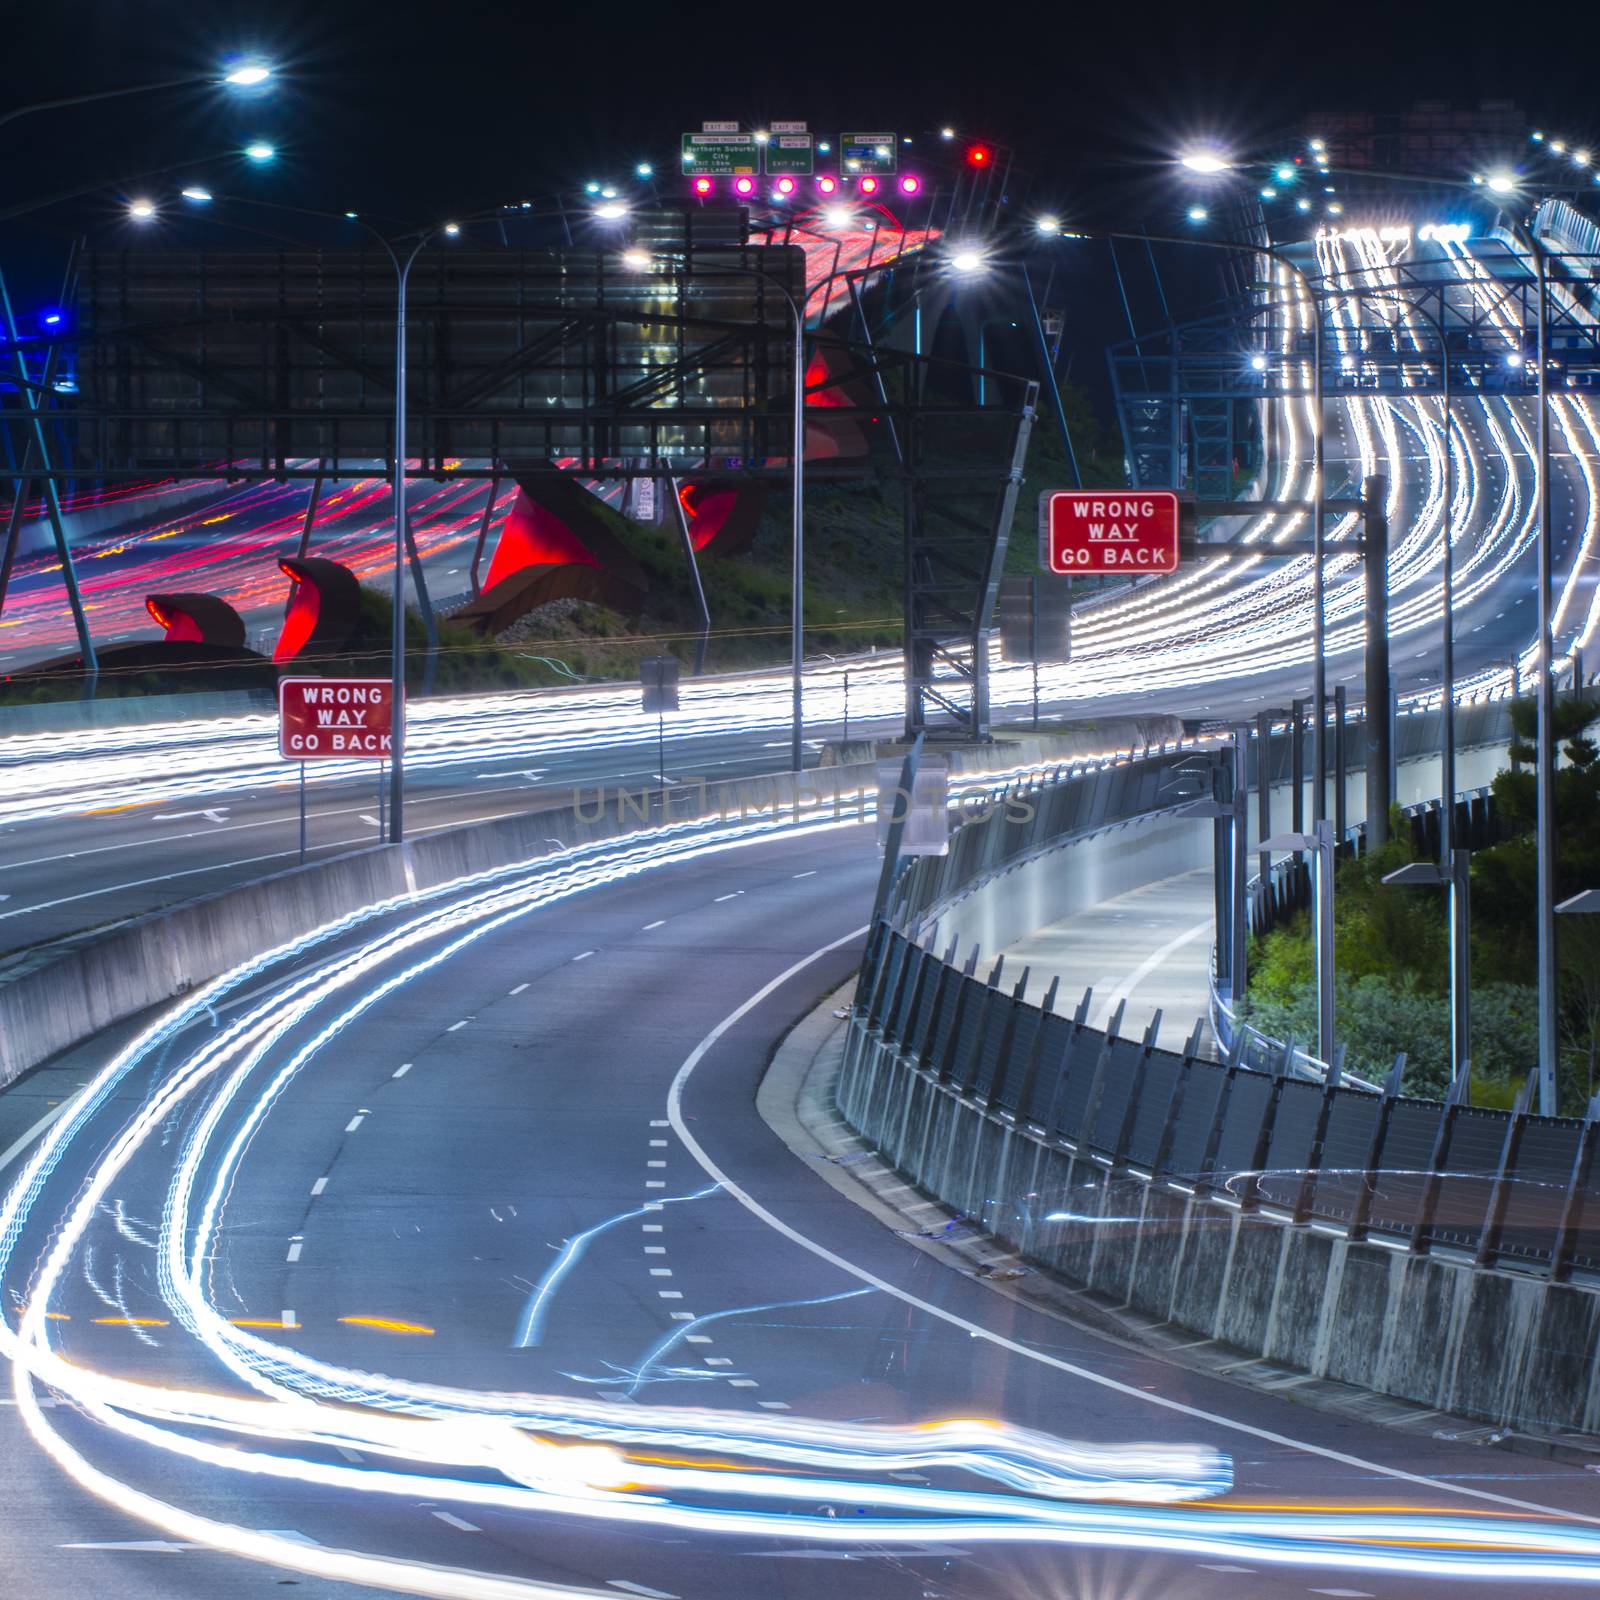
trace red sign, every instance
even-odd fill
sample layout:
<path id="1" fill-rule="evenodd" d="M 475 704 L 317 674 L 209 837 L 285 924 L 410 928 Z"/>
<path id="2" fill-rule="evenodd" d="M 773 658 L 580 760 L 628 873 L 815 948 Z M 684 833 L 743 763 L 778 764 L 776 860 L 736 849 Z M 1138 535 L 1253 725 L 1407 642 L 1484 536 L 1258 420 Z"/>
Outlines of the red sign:
<path id="1" fill-rule="evenodd" d="M 322 759 L 383 759 L 392 755 L 393 687 L 389 679 L 284 677 L 279 682 L 279 748 L 281 757 L 295 761 Z"/>
<path id="2" fill-rule="evenodd" d="M 1042 495 L 1044 563 L 1056 574 L 1171 573 L 1177 571 L 1179 543 L 1179 499 L 1173 491 L 1049 491 Z"/>

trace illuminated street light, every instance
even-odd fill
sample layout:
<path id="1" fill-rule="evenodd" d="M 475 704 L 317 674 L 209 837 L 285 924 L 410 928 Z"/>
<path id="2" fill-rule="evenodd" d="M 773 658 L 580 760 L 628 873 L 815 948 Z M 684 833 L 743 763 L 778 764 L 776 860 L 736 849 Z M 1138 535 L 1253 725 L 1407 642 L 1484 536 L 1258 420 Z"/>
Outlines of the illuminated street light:
<path id="1" fill-rule="evenodd" d="M 1574 165 L 1585 167 L 1590 164 L 1591 156 L 1589 151 L 1583 147 L 1572 153 L 1571 159 Z"/>
<path id="2" fill-rule="evenodd" d="M 1302 212 L 1308 212 L 1311 208 L 1311 201 L 1303 197 L 1296 200 L 1296 205 L 1297 209 Z"/>
<path id="3" fill-rule="evenodd" d="M 828 227 L 840 229 L 848 227 L 853 220 L 853 213 L 847 206 L 837 205 L 828 207 L 824 214 L 824 221 Z"/>
<path id="4" fill-rule="evenodd" d="M 128 207 L 129 217 L 140 222 L 152 220 L 156 215 L 156 206 L 150 199 L 141 198 L 131 201 Z"/>
<path id="5" fill-rule="evenodd" d="M 1251 367 L 1258 372 L 1263 372 L 1267 369 L 1268 363 L 1265 355 L 1257 353 L 1251 357 Z"/>
<path id="6" fill-rule="evenodd" d="M 621 258 L 623 265 L 632 271 L 643 271 L 649 269 L 652 259 L 646 251 L 638 248 L 631 248 L 624 251 Z"/>
<path id="7" fill-rule="evenodd" d="M 276 154 L 275 147 L 269 143 L 262 141 L 254 141 L 245 147 L 244 153 L 249 160 L 258 164 L 268 163 L 274 159 Z"/>
<path id="8" fill-rule="evenodd" d="M 195 203 L 209 203 L 213 198 L 211 192 L 201 186 L 189 186 L 181 190 L 182 197 Z"/>
<path id="9" fill-rule="evenodd" d="M 1486 182 L 1488 188 L 1494 193 L 1504 195 L 1513 193 L 1517 187 L 1517 181 L 1514 175 L 1503 170 L 1497 170 L 1487 175 Z"/>
<path id="10" fill-rule="evenodd" d="M 626 217 L 629 213 L 629 207 L 617 201 L 609 201 L 594 208 L 592 213 L 597 219 L 611 221 Z"/>
<path id="11" fill-rule="evenodd" d="M 1275 176 L 1280 183 L 1288 183 L 1293 181 L 1296 175 L 1293 166 L 1281 165 L 1276 169 Z"/>
<path id="12" fill-rule="evenodd" d="M 964 274 L 974 273 L 982 269 L 984 262 L 983 254 L 974 248 L 964 248 L 956 252 L 949 260 L 953 269 Z"/>
<path id="13" fill-rule="evenodd" d="M 271 66 L 258 62 L 239 64 L 225 75 L 223 82 L 231 86 L 240 87 L 255 87 L 268 80 L 272 74 Z"/>
<path id="14" fill-rule="evenodd" d="M 946 126 L 941 129 L 940 135 L 943 140 L 953 140 L 956 135 L 954 128 Z"/>
<path id="15" fill-rule="evenodd" d="M 1053 216 L 1040 216 L 1035 223 L 1036 232 L 1052 236 L 1060 234 L 1061 228 L 1059 220 Z"/>
<path id="16" fill-rule="evenodd" d="M 1208 150 L 1198 150 L 1179 156 L 1180 164 L 1193 172 L 1208 175 L 1213 175 L 1230 170 L 1232 163 L 1217 152 Z"/>
<path id="17" fill-rule="evenodd" d="M 1265 186 L 1260 191 L 1260 198 L 1268 200 L 1275 199 L 1278 193 L 1277 188 L 1270 186 Z"/>
<path id="18" fill-rule="evenodd" d="M 443 227 L 443 231 L 447 236 L 454 237 L 458 236 L 461 232 L 461 228 L 459 224 L 454 222 L 447 222 Z"/>
<path id="19" fill-rule="evenodd" d="M 1320 156 L 1326 152 L 1326 145 L 1325 141 L 1319 138 L 1312 138 L 1309 142 L 1309 147 L 1312 152 Z"/>
<path id="20" fill-rule="evenodd" d="M 1209 214 L 1206 208 L 1202 206 L 1196 205 L 1190 207 L 1187 212 L 1188 219 L 1192 222 L 1199 223 L 1206 221 Z"/>
<path id="21" fill-rule="evenodd" d="M 641 178 L 648 178 L 653 176 L 653 165 L 648 162 L 641 162 L 636 165 L 635 170 L 637 176 Z"/>

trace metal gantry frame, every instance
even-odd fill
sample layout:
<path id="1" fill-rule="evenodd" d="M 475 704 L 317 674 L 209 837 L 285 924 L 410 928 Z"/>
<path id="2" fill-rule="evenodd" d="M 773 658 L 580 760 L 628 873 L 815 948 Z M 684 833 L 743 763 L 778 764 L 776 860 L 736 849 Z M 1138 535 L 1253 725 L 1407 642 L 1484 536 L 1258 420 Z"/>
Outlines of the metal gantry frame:
<path id="1" fill-rule="evenodd" d="M 614 271 L 610 252 L 434 252 L 418 259 L 409 302 L 408 445 L 396 460 L 393 273 L 372 251 L 217 252 L 214 256 L 88 258 L 84 307 L 68 336 L 20 335 L 14 348 L 20 400 L 0 407 L 10 457 L 0 477 L 43 484 L 50 496 L 66 481 L 143 479 L 155 473 L 246 481 L 483 478 L 553 472 L 598 481 L 645 477 L 729 481 L 790 478 L 794 453 L 793 342 L 782 274 L 804 281 L 799 250 L 716 244 L 696 248 L 654 275 Z M 984 372 L 984 404 L 976 400 L 969 368 L 871 341 L 855 341 L 824 334 L 836 370 L 808 383 L 810 427 L 855 429 L 865 446 L 822 459 L 808 453 L 808 477 L 899 486 L 904 514 L 908 737 L 985 738 L 988 724 L 986 640 L 1039 385 L 1005 372 Z M 79 392 L 59 395 L 31 377 L 68 340 L 78 349 Z M 64 445 L 40 459 L 36 440 L 47 433 Z M 576 290 L 561 260 L 582 257 Z M 137 294 L 123 275 L 150 280 Z"/>

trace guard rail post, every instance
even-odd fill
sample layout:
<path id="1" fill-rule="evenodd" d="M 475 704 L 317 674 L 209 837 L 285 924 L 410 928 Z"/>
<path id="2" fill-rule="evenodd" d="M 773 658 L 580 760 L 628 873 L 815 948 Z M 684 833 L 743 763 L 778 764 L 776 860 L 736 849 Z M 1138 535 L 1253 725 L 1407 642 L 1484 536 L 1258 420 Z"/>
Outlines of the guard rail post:
<path id="1" fill-rule="evenodd" d="M 1103 1037 L 1101 1048 L 1097 1055 L 1084 1106 L 1074 1141 L 1080 1154 L 1087 1154 L 1092 1150 L 1094 1129 L 1104 1091 L 1105 1080 L 1116 1044 L 1120 1038 L 1120 1030 L 1126 1006 L 1126 998 L 1119 1000 Z"/>
<path id="2" fill-rule="evenodd" d="M 1140 1101 L 1148 1079 L 1149 1065 L 1164 1013 L 1157 1007 L 1145 1032 L 1139 1056 L 1134 1068 L 1127 1104 L 1117 1133 L 1113 1154 L 1114 1161 L 1120 1165 L 1127 1160 Z"/>
<path id="3" fill-rule="evenodd" d="M 1499 1250 L 1512 1178 L 1526 1125 L 1536 1074 L 1531 1071 L 1525 1079 L 1512 1115 L 1507 1124 L 1498 1168 L 1491 1187 L 1478 1247 L 1473 1260 L 1477 1267 L 1491 1267 Z"/>
<path id="4" fill-rule="evenodd" d="M 1395 1102 L 1399 1097 L 1407 1055 L 1401 1051 L 1396 1057 L 1385 1082 L 1364 1166 L 1364 1183 L 1346 1230 L 1347 1238 L 1357 1241 L 1366 1238 L 1376 1187 L 1377 1166 L 1380 1160 Z"/>
<path id="5" fill-rule="evenodd" d="M 1254 1211 L 1259 1204 L 1260 1179 L 1268 1157 L 1271 1139 L 1284 1084 L 1289 1076 L 1295 1048 L 1294 1040 L 1291 1036 L 1285 1041 L 1281 1052 L 1274 1058 L 1272 1072 L 1273 1080 L 1257 1132 L 1249 1170 L 1244 1176 L 1237 1197 L 1241 1212 Z"/>
<path id="6" fill-rule="evenodd" d="M 985 1040 L 999 993 L 999 985 L 1004 965 L 1003 953 L 996 959 L 981 996 L 968 1059 L 964 1064 L 958 1091 L 964 1097 L 973 1095 L 982 1067 Z"/>
<path id="7" fill-rule="evenodd" d="M 1157 1177 L 1168 1169 L 1172 1145 L 1181 1116 L 1184 1098 L 1200 1048 L 1206 1026 L 1206 1019 L 1202 1016 L 1197 1021 L 1186 1044 L 1184 1054 L 1174 1078 L 1172 1089 L 1152 1162 L 1152 1178 Z"/>
<path id="8" fill-rule="evenodd" d="M 1584 1210 L 1584 1193 L 1596 1171 L 1596 1153 L 1600 1148 L 1600 1093 L 1589 1101 L 1564 1200 L 1560 1219 L 1552 1247 L 1550 1275 L 1553 1280 L 1564 1283 L 1571 1277 L 1578 1233 Z M 1600 1222 L 1600 1218 L 1591 1218 L 1590 1222 Z"/>
<path id="9" fill-rule="evenodd" d="M 962 1022 L 979 956 L 979 947 L 974 945 L 962 974 L 958 989 L 949 1033 L 936 1075 L 941 1085 L 950 1083 L 961 1031 Z"/>
<path id="10" fill-rule="evenodd" d="M 1291 1221 L 1299 1226 L 1307 1223 L 1312 1215 L 1315 1180 L 1321 1169 L 1324 1146 L 1332 1110 L 1342 1077 L 1343 1050 L 1333 1063 L 1328 1064 L 1322 1087 L 1322 1095 L 1304 1170 L 1296 1199 L 1291 1211 Z"/>
<path id="11" fill-rule="evenodd" d="M 1029 968 L 1025 966 L 1014 988 L 1002 1028 L 994 1075 L 983 1103 L 985 1111 L 993 1111 L 998 1107 L 1002 1088 L 1007 1076 L 1007 1064 L 1014 1041 L 1020 1013 L 1025 1002 L 1024 997 L 1029 977 Z"/>
<path id="12" fill-rule="evenodd" d="M 1236 1031 L 1233 1045 L 1202 1150 L 1195 1181 L 1196 1197 L 1208 1197 L 1214 1189 L 1213 1177 L 1216 1158 L 1227 1116 L 1233 1084 L 1239 1072 L 1246 1070 L 1242 1065 L 1244 1031 L 1242 1027 Z"/>
<path id="13" fill-rule="evenodd" d="M 1048 1019 L 1052 1015 L 1059 984 L 1059 974 L 1052 979 L 1041 1006 L 1041 1021 L 1033 1041 L 1018 1088 L 1016 1117 L 1019 1124 L 1038 1121 L 1031 1114 L 1037 1087 L 1038 1075 L 1042 1064 Z"/>
<path id="14" fill-rule="evenodd" d="M 1430 1153 L 1428 1170 L 1420 1196 L 1409 1247 L 1412 1254 L 1427 1254 L 1431 1248 L 1431 1234 L 1458 1108 L 1470 1102 L 1470 1071 L 1465 1069 L 1451 1081 L 1445 1100 L 1441 1105 L 1439 1119 Z"/>

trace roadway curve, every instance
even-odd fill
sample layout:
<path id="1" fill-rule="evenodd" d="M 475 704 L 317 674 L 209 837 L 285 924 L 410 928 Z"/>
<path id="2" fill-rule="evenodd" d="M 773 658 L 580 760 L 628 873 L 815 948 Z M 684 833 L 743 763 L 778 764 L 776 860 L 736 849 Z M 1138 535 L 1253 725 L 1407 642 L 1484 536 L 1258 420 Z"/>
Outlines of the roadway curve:
<path id="1" fill-rule="evenodd" d="M 1582 1577 L 1600 1579 L 1600 1520 L 1582 1470 L 1359 1425 L 1176 1368 L 1001 1296 L 895 1237 L 794 1158 L 755 1114 L 754 1088 L 785 1027 L 853 968 L 877 863 L 865 828 L 676 829 L 679 853 L 643 870 L 635 855 L 664 841 L 611 843 L 373 917 L 196 995 L 112 1064 L 113 1041 L 77 1053 L 97 1084 L 33 1146 L 1 1218 L 6 1351 L 40 1367 L 48 1348 L 75 1364 L 45 1371 L 74 1401 L 32 1413 L 24 1369 L 0 1425 L 7 1448 L 9 1515 L 0 1542 L 19 1597 L 114 1593 L 141 1600 L 250 1596 L 294 1577 L 363 1576 L 378 1588 L 453 1595 L 619 1594 L 708 1597 L 758 1592 L 910 1600 L 1094 1594 L 1445 1596 L 1490 1567 L 1483 1551 L 1351 1544 L 1354 1534 L 1452 1541 L 1546 1509 L 1567 1515 L 1517 1540 L 1577 1539 Z M 1117 1489 L 1062 1498 L 1060 1441 L 1159 1446 L 1115 1462 Z M 630 1465 L 543 1454 L 509 1417 L 623 1441 Z M 1025 1432 L 968 1431 L 966 1471 L 928 1459 L 926 1422 L 976 1415 Z M 1548 1574 L 1568 1557 L 1522 1551 L 1497 1568 L 1519 1597 L 1572 1592 Z M 792 1458 L 800 1448 L 882 1450 L 909 1454 L 846 1473 Z M 614 1486 L 570 1496 L 570 1475 L 643 1484 L 672 1503 L 670 1516 Z M 1177 1483 L 1192 1504 L 1131 1504 L 1133 1473 Z M 179 1096 L 184 1075 L 253 1037 L 260 1055 L 246 1076 L 232 1056 Z M 98 1476 L 89 1494 L 22 1436 L 26 1428 Z M 108 1426 L 119 1417 L 169 1426 L 175 1450 Z M 241 1447 L 286 1465 L 278 1477 L 238 1471 Z M 219 1430 L 219 1394 L 258 1409 Z M 1396 1562 L 1438 1563 L 1450 1576 L 1378 1570 Z M 253 1551 L 262 1566 L 212 1553 L 210 1543 Z M 112 1507 L 153 1495 L 146 1522 Z M 395 1407 L 441 1418 L 405 1424 Z"/>

